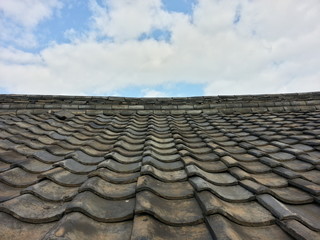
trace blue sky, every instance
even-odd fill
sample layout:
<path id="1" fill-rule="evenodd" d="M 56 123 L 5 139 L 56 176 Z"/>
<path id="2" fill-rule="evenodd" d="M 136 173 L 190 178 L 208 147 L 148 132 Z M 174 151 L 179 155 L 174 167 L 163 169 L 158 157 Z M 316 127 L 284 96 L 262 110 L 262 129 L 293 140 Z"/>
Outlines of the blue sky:
<path id="1" fill-rule="evenodd" d="M 0 2 L 0 82 L 0 93 L 19 94 L 111 95 L 136 97 L 195 96 L 204 95 L 278 93 L 316 91 L 320 91 L 320 14 L 320 2 L 316 0 L 303 1 L 295 0 L 276 1 L 224 0 L 91 0 L 87 1 L 67 0 L 11 0 Z"/>

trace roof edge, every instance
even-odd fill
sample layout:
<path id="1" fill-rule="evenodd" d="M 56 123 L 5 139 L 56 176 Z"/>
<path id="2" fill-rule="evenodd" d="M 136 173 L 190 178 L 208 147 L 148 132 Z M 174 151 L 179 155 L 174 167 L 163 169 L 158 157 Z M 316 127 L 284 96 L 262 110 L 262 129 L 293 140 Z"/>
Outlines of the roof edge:
<path id="1" fill-rule="evenodd" d="M 125 112 L 129 113 L 133 112 L 148 113 L 152 112 L 157 113 L 165 112 L 176 113 L 197 113 L 201 112 L 214 113 L 222 112 L 223 113 L 240 113 L 263 112 L 280 112 L 313 111 L 320 110 L 320 92 L 309 92 L 305 93 L 271 94 L 251 95 L 236 95 L 214 96 L 192 97 L 158 98 L 137 98 L 117 97 L 83 96 L 42 95 L 16 95 L 6 94 L 0 95 L 0 112 L 12 111 L 27 112 L 44 112 L 60 110 L 69 110 L 76 113 L 106 113 Z"/>

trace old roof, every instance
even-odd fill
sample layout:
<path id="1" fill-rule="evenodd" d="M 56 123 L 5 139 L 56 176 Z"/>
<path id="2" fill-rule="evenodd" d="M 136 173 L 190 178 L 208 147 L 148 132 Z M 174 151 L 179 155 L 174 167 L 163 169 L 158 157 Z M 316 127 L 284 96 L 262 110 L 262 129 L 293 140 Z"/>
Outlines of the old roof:
<path id="1" fill-rule="evenodd" d="M 0 95 L 0 227 L 1 239 L 193 239 L 320 239 L 320 93 L 244 96 L 195 97 L 191 98 L 151 98 L 147 99 L 104 97 Z"/>

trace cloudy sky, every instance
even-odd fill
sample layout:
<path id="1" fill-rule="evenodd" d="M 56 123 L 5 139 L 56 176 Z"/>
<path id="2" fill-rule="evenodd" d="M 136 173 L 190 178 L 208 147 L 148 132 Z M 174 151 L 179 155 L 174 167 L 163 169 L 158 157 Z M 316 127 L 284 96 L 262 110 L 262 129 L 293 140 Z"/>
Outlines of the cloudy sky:
<path id="1" fill-rule="evenodd" d="M 0 93 L 19 94 L 111 95 L 141 97 L 174 96 L 184 96 L 302 92 L 320 90 L 320 0 L 270 0 L 266 1 L 238 0 L 92 0 L 85 1 L 71 0 L 0 0 Z"/>

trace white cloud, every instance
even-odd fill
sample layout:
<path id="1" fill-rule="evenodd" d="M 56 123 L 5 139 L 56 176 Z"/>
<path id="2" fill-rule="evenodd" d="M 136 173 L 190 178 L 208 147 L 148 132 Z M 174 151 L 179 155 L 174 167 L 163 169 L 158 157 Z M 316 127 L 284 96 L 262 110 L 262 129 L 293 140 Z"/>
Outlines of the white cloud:
<path id="1" fill-rule="evenodd" d="M 196 5 L 192 16 L 165 11 L 159 0 L 146 1 L 140 0 L 105 0 L 104 5 L 100 5 L 92 0 L 91 5 L 93 12 L 92 20 L 93 27 L 86 37 L 77 38 L 75 30 L 69 33 L 74 37 L 73 43 L 52 45 L 38 54 L 28 54 L 12 49 L 0 49 L 4 54 L 0 59 L 0 85 L 10 92 L 19 93 L 62 94 L 111 94 L 129 86 L 142 87 L 144 96 L 162 96 L 167 94 L 153 90 L 156 85 L 181 82 L 206 84 L 205 95 L 265 93 L 312 91 L 320 90 L 320 47 L 320 14 L 320 4 L 318 0 L 301 1 L 297 0 L 269 1 L 228 1 L 202 0 Z M 149 39 L 141 41 L 137 39 L 143 33 L 149 34 L 156 28 L 170 31 L 172 37 L 168 42 Z M 114 40 L 96 41 L 95 37 L 109 36 Z"/>
<path id="2" fill-rule="evenodd" d="M 151 89 L 142 89 L 143 97 L 167 97 L 167 94 L 163 92 Z"/>
<path id="3" fill-rule="evenodd" d="M 46 18 L 50 18 L 53 13 L 54 8 L 61 7 L 62 4 L 57 0 L 11 0 L 9 1 L 0 1 L 0 10 L 3 12 L 4 16 L 11 19 L 18 24 L 28 27 L 34 27 L 41 21 Z"/>
<path id="4" fill-rule="evenodd" d="M 93 28 L 97 30 L 95 34 L 110 37 L 118 41 L 132 40 L 137 38 L 143 34 L 148 33 L 155 29 L 169 29 L 175 18 L 182 14 L 174 13 L 169 13 L 163 9 L 161 0 L 108 0 L 103 0 L 104 5 L 99 5 L 95 0 L 90 1 L 90 6 L 93 12 L 92 21 Z"/>
<path id="5" fill-rule="evenodd" d="M 0 40 L 2 41 L 14 43 L 20 46 L 25 47 L 33 47 L 37 45 L 37 40 L 34 34 L 34 30 L 37 25 L 42 21 L 51 17 L 52 17 L 54 10 L 62 7 L 62 3 L 58 0 L 10 0 L 8 1 L 0 1 L 0 27 L 1 31 L 0 36 Z"/>

